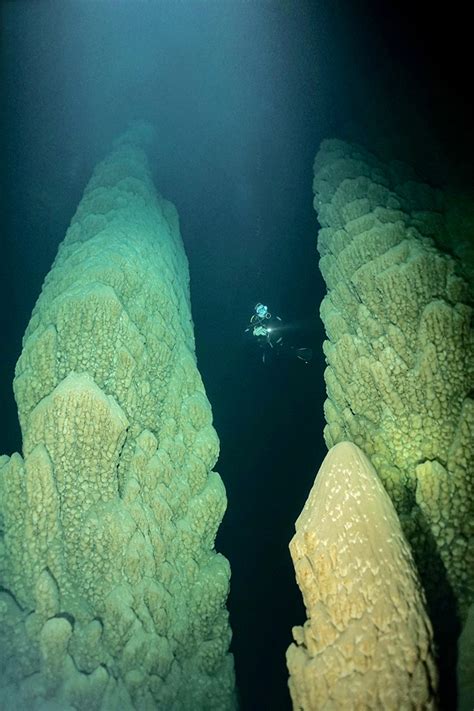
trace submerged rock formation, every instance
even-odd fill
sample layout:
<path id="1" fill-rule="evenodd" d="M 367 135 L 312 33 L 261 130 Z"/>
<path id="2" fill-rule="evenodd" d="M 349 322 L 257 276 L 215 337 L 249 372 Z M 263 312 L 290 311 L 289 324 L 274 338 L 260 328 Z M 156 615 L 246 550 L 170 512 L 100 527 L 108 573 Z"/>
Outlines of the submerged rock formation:
<path id="1" fill-rule="evenodd" d="M 361 148 L 338 141 L 324 141 L 315 161 L 315 205 L 321 227 L 318 237 L 321 271 L 329 290 L 320 307 L 328 338 L 323 347 L 328 365 L 325 375 L 327 389 L 325 438 L 328 448 L 345 438 L 355 443 L 368 455 L 391 498 L 415 555 L 431 608 L 441 615 L 447 611 L 464 619 L 474 596 L 474 492 L 472 482 L 474 459 L 474 335 L 472 329 L 472 294 L 456 259 L 438 247 L 447 233 L 444 194 L 421 182 L 408 167 L 394 160 L 386 166 Z"/>
<path id="2" fill-rule="evenodd" d="M 228 651 L 231 635 L 226 607 L 230 573 L 227 560 L 214 551 L 215 535 L 226 506 L 225 489 L 218 474 L 211 471 L 218 457 L 218 440 L 212 425 L 212 414 L 196 364 L 190 305 L 188 268 L 174 206 L 155 194 L 143 146 L 148 139 L 146 127 L 135 126 L 117 141 L 111 154 L 97 166 L 74 216 L 31 317 L 16 370 L 14 386 L 23 438 L 23 454 L 0 458 L 0 708 L 57 709 L 196 709 L 221 711 L 235 706 L 233 660 Z"/>
<path id="3" fill-rule="evenodd" d="M 402 532 L 395 510 L 374 469 L 362 451 L 351 442 L 341 442 L 333 447 L 324 459 L 304 508 L 296 522 L 296 532 L 290 544 L 290 550 L 308 618 L 303 627 L 293 627 L 294 642 L 287 651 L 287 663 L 290 674 L 289 686 L 294 708 L 303 711 L 415 708 L 435 709 L 437 677 L 434 658 L 431 626 L 424 605 L 424 596 L 410 551 Z"/>
<path id="4" fill-rule="evenodd" d="M 466 625 L 459 644 L 458 697 L 465 708 L 472 698 L 472 671 L 472 606 L 474 599 L 474 401 L 472 397 L 474 381 L 473 291 L 468 279 L 474 265 L 460 262 L 471 257 L 470 211 L 455 210 L 455 199 L 421 181 L 409 167 L 395 160 L 385 164 L 363 148 L 336 140 L 324 141 L 315 161 L 314 202 L 321 228 L 318 237 L 321 270 L 328 289 L 320 308 L 327 335 L 324 351 L 328 365 L 325 374 L 327 390 L 325 438 L 328 448 L 348 440 L 361 448 L 376 471 L 395 508 L 426 593 L 427 607 L 435 634 L 441 701 L 448 709 L 455 706 L 456 647 L 461 626 Z M 374 589 L 361 598 L 357 592 L 359 569 L 383 578 L 383 560 L 378 560 L 372 529 L 386 524 L 377 519 L 383 515 L 396 526 L 394 514 L 382 514 L 387 503 L 364 516 L 365 494 L 346 466 L 343 477 L 320 472 L 308 504 L 317 511 L 307 532 L 298 531 L 311 513 L 301 514 L 291 552 L 298 562 L 297 575 L 306 599 L 309 595 L 304 575 L 315 578 L 315 599 L 307 605 L 310 617 L 304 631 L 296 631 L 297 648 L 290 648 L 289 659 L 295 708 L 324 708 L 306 701 L 312 683 L 324 703 L 347 698 L 343 670 L 365 669 L 364 677 L 370 673 L 376 690 L 383 665 L 378 655 L 373 655 L 374 635 L 368 625 L 347 640 L 341 618 L 352 605 L 362 620 L 372 613 L 378 617 L 377 630 L 392 619 L 390 605 L 398 600 L 403 611 L 407 592 L 400 593 L 412 574 L 408 569 L 392 590 L 387 580 L 386 601 L 374 606 Z M 426 647 L 415 624 L 414 650 L 408 654 L 411 660 L 424 658 L 417 653 Z M 329 478 L 350 504 L 348 512 L 327 490 Z M 411 695 L 411 684 L 392 669 L 400 693 Z M 324 504 L 330 502 L 334 531 L 329 534 L 329 519 L 324 530 Z M 421 678 L 421 700 L 430 686 L 431 666 L 427 677 Z M 356 562 L 349 563 L 350 543 L 358 540 Z M 380 552 L 385 560 L 386 533 L 380 534 Z M 354 540 L 354 513 L 363 529 Z M 432 699 L 426 701 L 414 703 L 417 708 L 430 708 Z M 391 689 L 389 675 L 384 672 L 386 690 Z M 333 535 L 339 543 L 329 550 Z M 364 550 L 362 540 L 373 542 Z M 341 586 L 349 568 L 353 572 Z M 337 653 L 330 650 L 337 640 Z"/>

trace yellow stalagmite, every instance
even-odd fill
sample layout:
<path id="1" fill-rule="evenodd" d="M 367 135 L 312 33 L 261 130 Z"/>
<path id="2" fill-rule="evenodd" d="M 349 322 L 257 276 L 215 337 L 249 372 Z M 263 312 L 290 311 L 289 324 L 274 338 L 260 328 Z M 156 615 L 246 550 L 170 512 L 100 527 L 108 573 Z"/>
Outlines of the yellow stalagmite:
<path id="1" fill-rule="evenodd" d="M 294 709 L 300 711 L 338 711 L 360 709 L 436 708 L 437 675 L 433 657 L 432 629 L 425 608 L 425 600 L 409 547 L 404 537 L 396 512 L 375 470 L 363 452 L 355 444 L 345 441 L 333 446 L 324 460 L 303 510 L 296 522 L 296 532 L 290 544 L 290 550 L 307 613 L 305 627 L 293 627 L 294 642 L 287 651 L 287 663 L 290 674 L 289 686 Z"/>

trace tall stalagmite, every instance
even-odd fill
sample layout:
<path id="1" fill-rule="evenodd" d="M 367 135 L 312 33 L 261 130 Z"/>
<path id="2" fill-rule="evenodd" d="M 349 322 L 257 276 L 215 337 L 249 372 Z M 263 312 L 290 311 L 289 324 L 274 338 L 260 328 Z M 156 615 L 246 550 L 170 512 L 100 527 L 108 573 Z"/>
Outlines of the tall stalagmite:
<path id="1" fill-rule="evenodd" d="M 0 649 L 0 707 L 39 709 L 175 709 L 231 709 L 235 706 L 233 660 L 228 651 L 231 634 L 225 607 L 230 574 L 228 561 L 214 550 L 215 535 L 226 506 L 225 489 L 218 474 L 211 471 L 218 457 L 218 440 L 212 425 L 211 411 L 196 364 L 190 305 L 188 268 L 174 206 L 155 194 L 143 146 L 149 138 L 147 127 L 136 125 L 117 141 L 111 154 L 94 171 L 32 314 L 16 370 L 14 386 L 23 438 L 23 456 L 0 457 Z"/>
<path id="2" fill-rule="evenodd" d="M 325 375 L 327 389 L 325 438 L 328 448 L 345 439 L 354 442 L 367 454 L 391 498 L 411 547 L 426 591 L 446 686 L 454 679 L 455 646 L 460 624 L 464 623 L 474 599 L 474 342 L 472 326 L 473 292 L 468 280 L 473 266 L 461 262 L 473 252 L 468 249 L 453 249 L 453 244 L 469 244 L 469 221 L 454 216 L 452 199 L 447 200 L 443 192 L 424 183 L 409 167 L 395 160 L 385 164 L 363 148 L 336 140 L 324 141 L 315 160 L 314 203 L 321 227 L 318 237 L 321 270 L 328 290 L 320 308 L 327 334 L 324 350 L 328 365 Z"/>

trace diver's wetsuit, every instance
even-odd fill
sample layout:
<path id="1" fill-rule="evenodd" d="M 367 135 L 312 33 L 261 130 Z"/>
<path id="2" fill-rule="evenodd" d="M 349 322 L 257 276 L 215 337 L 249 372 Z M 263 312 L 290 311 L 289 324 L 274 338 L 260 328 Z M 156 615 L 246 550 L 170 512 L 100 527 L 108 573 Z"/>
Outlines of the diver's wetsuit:
<path id="1" fill-rule="evenodd" d="M 255 312 L 250 319 L 250 323 L 246 331 L 251 333 L 252 337 L 257 339 L 258 344 L 263 351 L 261 360 L 265 363 L 270 358 L 297 358 L 306 363 L 310 362 L 312 355 L 311 349 L 307 348 L 299 348 L 288 344 L 284 341 L 282 333 L 282 320 L 277 316 L 272 316 L 269 312 L 267 307 L 261 304 L 257 304 L 255 308 Z"/>
<path id="2" fill-rule="evenodd" d="M 267 334 L 258 335 L 254 336 L 263 350 L 262 359 L 264 363 L 269 359 L 292 358 L 297 358 L 307 363 L 311 360 L 312 352 L 310 348 L 299 348 L 289 344 L 284 339 L 281 332 L 281 321 L 273 318 L 269 319 L 271 320 L 266 321 L 264 327 Z"/>

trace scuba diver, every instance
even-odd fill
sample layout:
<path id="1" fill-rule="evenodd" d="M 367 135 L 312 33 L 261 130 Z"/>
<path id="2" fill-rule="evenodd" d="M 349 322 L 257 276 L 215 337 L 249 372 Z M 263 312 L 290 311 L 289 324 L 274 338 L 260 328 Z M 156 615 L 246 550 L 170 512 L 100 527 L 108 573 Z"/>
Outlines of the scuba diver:
<path id="1" fill-rule="evenodd" d="M 255 306 L 247 328 L 246 327 L 245 332 L 251 332 L 252 336 L 256 338 L 258 344 L 263 349 L 262 360 L 265 364 L 269 354 L 273 354 L 277 356 L 294 356 L 308 365 L 312 357 L 312 350 L 308 348 L 299 348 L 285 343 L 283 339 L 282 330 L 283 330 L 282 319 L 278 316 L 273 316 L 270 312 L 267 306 L 259 302 Z"/>

